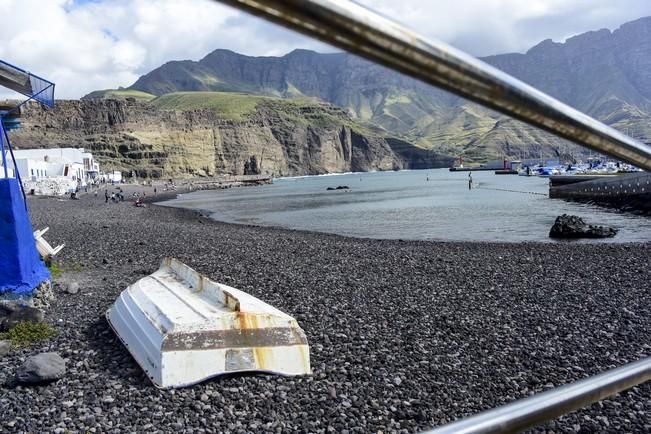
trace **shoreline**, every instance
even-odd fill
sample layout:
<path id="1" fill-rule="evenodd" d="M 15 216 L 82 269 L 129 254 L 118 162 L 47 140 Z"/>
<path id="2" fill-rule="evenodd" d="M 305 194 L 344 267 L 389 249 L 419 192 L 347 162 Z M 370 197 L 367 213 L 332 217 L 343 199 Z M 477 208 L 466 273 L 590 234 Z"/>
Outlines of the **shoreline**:
<path id="1" fill-rule="evenodd" d="M 245 432 L 305 431 L 314 432 L 416 432 L 558 385 L 649 355 L 648 337 L 651 333 L 651 271 L 647 265 L 651 244 L 574 244 L 411 241 L 352 238 L 338 235 L 217 222 L 191 210 L 154 205 L 164 194 L 149 198 L 147 208 L 136 208 L 131 203 L 105 204 L 103 197 L 83 196 L 77 201 L 30 198 L 28 203 L 34 229 L 49 225 L 48 242 L 67 245 L 56 260 L 65 271 L 55 282 L 77 281 L 81 291 L 74 295 L 59 291 L 45 318 L 59 332 L 54 338 L 0 357 L 1 432 L 70 430 L 106 432 L 142 431 Z M 110 329 L 102 315 L 125 287 L 155 270 L 164 255 L 174 256 L 216 281 L 244 290 L 295 317 L 307 335 L 314 374 L 304 377 L 249 375 L 217 378 L 189 388 L 161 392 L 152 385 Z M 651 424 L 651 387 L 647 384 L 533 430 L 608 432 L 643 431 Z M 24 357 L 44 350 L 57 351 L 67 360 L 68 372 L 61 381 L 37 388 L 10 387 L 10 379 Z"/>
<path id="2" fill-rule="evenodd" d="M 465 240 L 437 238 L 423 239 L 403 238 L 399 237 L 391 238 L 381 238 L 370 236 L 360 236 L 343 234 L 335 232 L 321 232 L 316 230 L 293 228 L 269 224 L 259 224 L 230 221 L 212 217 L 214 213 L 208 209 L 193 208 L 171 205 L 165 205 L 161 203 L 178 199 L 180 195 L 207 190 L 205 189 L 186 189 L 185 191 L 160 193 L 154 198 L 147 197 L 145 202 L 151 205 L 194 212 L 217 223 L 239 226 L 265 228 L 295 232 L 338 236 L 346 238 L 386 241 L 422 242 L 445 243 L 458 243 L 483 244 L 483 243 L 504 245 L 519 244 L 531 244 L 558 245 L 562 244 L 577 245 L 595 245 L 604 244 L 627 245 L 643 245 L 651 242 L 647 240 L 638 241 L 634 240 L 621 241 L 617 238 L 607 239 L 552 239 L 547 237 L 537 240 L 509 240 L 505 241 L 496 239 L 486 240 Z M 627 214 L 627 211 L 605 206 L 599 206 L 604 210 L 621 214 Z M 601 225 L 600 221 L 590 221 L 589 224 Z M 565 199 L 554 199 L 560 201 L 568 201 Z M 240 186 L 235 188 L 248 187 L 250 186 Z M 221 189 L 206 189 L 212 191 Z"/>

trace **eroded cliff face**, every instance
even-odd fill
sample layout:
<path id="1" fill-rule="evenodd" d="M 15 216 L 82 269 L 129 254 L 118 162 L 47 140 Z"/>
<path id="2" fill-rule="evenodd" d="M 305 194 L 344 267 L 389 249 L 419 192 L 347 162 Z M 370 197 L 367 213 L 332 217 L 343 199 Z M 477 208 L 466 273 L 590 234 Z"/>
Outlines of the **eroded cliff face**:
<path id="1" fill-rule="evenodd" d="M 282 57 L 251 57 L 219 49 L 197 62 L 187 60 L 167 63 L 138 79 L 131 88 L 156 95 L 181 91 L 233 91 L 280 96 L 314 96 L 346 109 L 356 120 L 382 126 L 387 132 L 441 153 L 463 156 L 465 161 L 478 161 L 506 157 L 536 158 L 540 156 L 581 155 L 582 150 L 566 141 L 424 84 L 352 55 L 343 53 L 321 54 L 305 50 L 296 50 Z M 547 39 L 524 53 L 507 54 L 485 57 L 484 61 L 592 116 L 643 141 L 651 141 L 651 17 L 646 17 L 623 25 L 613 32 L 604 29 L 575 36 L 560 44 Z"/>
<path id="2" fill-rule="evenodd" d="M 306 106 L 268 102 L 259 104 L 254 113 L 245 120 L 239 121 L 220 118 L 214 110 L 170 111 L 156 109 L 149 104 L 132 100 L 106 100 L 57 101 L 55 109 L 45 109 L 35 104 L 28 104 L 22 111 L 22 127 L 12 132 L 12 144 L 20 148 L 82 147 L 93 153 L 103 170 L 119 170 L 141 177 L 165 178 L 249 173 L 253 172 L 278 176 L 318 174 L 351 171 L 390 170 L 412 167 L 410 154 L 400 147 L 394 151 L 385 138 L 358 131 L 344 112 L 326 104 Z M 431 167 L 443 167 L 450 164 L 452 160 L 431 153 Z"/>

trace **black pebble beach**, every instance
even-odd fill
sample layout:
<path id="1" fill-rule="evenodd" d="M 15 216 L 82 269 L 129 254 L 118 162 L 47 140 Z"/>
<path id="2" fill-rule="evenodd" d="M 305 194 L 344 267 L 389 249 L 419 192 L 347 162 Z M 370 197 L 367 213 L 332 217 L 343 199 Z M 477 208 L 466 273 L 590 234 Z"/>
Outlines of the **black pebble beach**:
<path id="1" fill-rule="evenodd" d="M 51 227 L 46 237 L 51 244 L 67 244 L 58 258 L 63 277 L 80 283 L 78 294 L 58 293 L 45 318 L 58 331 L 54 338 L 0 357 L 0 432 L 194 433 L 297 432 L 369 433 L 418 432 L 651 355 L 651 244 L 493 243 L 420 242 L 355 239 L 331 235 L 225 224 L 212 221 L 196 212 L 155 206 L 135 207 L 130 202 L 105 204 L 101 197 L 85 196 L 79 200 L 31 198 L 29 207 L 34 228 Z M 125 287 L 157 269 L 163 256 L 174 256 L 216 281 L 244 290 L 295 317 L 306 333 L 311 348 L 312 376 L 296 377 L 253 375 L 219 377 L 189 388 L 161 391 L 152 385 L 106 323 L 104 313 Z M 651 384 L 646 384 L 536 428 L 536 433 L 651 432 Z M 65 378 L 45 386 L 17 386 L 13 381 L 16 370 L 28 356 L 45 351 L 58 352 L 68 362 Z"/>

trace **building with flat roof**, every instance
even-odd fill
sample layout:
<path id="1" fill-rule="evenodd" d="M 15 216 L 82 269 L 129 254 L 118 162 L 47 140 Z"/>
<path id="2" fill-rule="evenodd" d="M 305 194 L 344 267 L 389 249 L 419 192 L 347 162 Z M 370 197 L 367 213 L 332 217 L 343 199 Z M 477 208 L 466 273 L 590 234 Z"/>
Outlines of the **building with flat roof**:
<path id="1" fill-rule="evenodd" d="M 14 154 L 21 179 L 28 180 L 36 180 L 41 178 L 56 177 L 63 177 L 75 182 L 80 186 L 84 186 L 95 181 L 99 178 L 99 165 L 94 159 L 91 153 L 85 152 L 84 148 L 53 148 L 49 149 L 30 149 L 14 150 Z"/>

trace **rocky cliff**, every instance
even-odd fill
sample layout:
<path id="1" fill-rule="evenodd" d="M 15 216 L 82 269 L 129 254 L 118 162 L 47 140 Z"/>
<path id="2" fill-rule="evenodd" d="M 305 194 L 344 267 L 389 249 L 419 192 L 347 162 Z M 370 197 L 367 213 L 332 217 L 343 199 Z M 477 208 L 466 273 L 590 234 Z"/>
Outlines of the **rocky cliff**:
<path id="1" fill-rule="evenodd" d="M 340 109 L 322 103 L 287 101 L 265 98 L 256 101 L 237 116 L 228 116 L 212 108 L 185 110 L 164 109 L 148 103 L 128 98 L 124 99 L 98 99 L 75 101 L 57 101 L 55 109 L 45 109 L 35 104 L 29 104 L 22 110 L 22 128 L 11 132 L 12 143 L 18 148 L 47 147 L 83 147 L 92 152 L 105 170 L 117 169 L 143 177 L 181 177 L 252 173 L 272 174 L 277 176 L 300 175 L 352 171 L 387 170 L 425 166 L 442 167 L 450 164 L 451 160 L 403 143 L 393 148 L 389 141 L 358 126 Z M 210 95 L 220 101 L 220 96 Z"/>
<path id="2" fill-rule="evenodd" d="M 156 95 L 179 91 L 236 91 L 286 97 L 314 96 L 344 108 L 354 119 L 379 125 L 392 135 L 398 135 L 427 148 L 476 160 L 506 156 L 524 157 L 578 152 L 577 148 L 564 141 L 531 128 L 449 94 L 345 53 L 321 54 L 304 50 L 297 50 L 282 57 L 250 57 L 224 50 L 216 50 L 198 62 L 188 61 L 169 62 L 142 77 L 130 88 Z M 651 140 L 651 17 L 624 24 L 615 31 L 601 30 L 576 36 L 563 43 L 544 41 L 523 54 L 508 54 L 488 57 L 483 60 L 575 107 L 642 140 Z"/>

